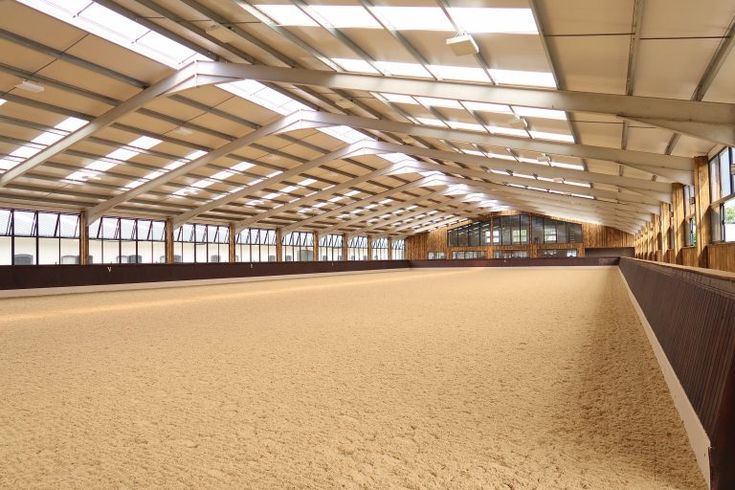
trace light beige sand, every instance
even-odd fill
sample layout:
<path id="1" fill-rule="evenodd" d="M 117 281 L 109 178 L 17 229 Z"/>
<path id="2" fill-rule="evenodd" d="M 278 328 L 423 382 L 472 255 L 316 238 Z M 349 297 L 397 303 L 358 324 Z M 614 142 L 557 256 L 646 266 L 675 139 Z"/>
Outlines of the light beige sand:
<path id="1" fill-rule="evenodd" d="M 144 291 L 105 293 L 0 301 L 0 488 L 213 488 L 375 488 L 622 489 L 705 488 L 666 388 L 616 269 L 536 270 L 463 269 L 403 272 Z"/>

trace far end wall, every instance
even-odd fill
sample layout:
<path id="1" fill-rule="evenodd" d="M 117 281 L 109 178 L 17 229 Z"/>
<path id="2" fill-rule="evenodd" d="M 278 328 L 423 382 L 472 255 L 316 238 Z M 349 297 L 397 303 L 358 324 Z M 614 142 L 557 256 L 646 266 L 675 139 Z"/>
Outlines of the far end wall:
<path id="1" fill-rule="evenodd" d="M 540 257 L 539 250 L 546 249 L 577 249 L 577 257 L 584 257 L 586 248 L 600 248 L 604 249 L 631 248 L 635 246 L 635 236 L 611 227 L 586 223 L 582 223 L 582 243 L 546 244 L 508 245 L 492 245 L 476 247 L 448 247 L 447 231 L 455 227 L 443 227 L 433 231 L 422 233 L 405 238 L 407 260 L 427 260 L 429 252 L 445 252 L 447 260 L 452 258 L 452 252 L 463 251 L 483 251 L 486 258 L 492 258 L 494 250 L 527 250 L 530 258 Z M 628 255 L 628 253 L 621 253 L 621 255 Z"/>

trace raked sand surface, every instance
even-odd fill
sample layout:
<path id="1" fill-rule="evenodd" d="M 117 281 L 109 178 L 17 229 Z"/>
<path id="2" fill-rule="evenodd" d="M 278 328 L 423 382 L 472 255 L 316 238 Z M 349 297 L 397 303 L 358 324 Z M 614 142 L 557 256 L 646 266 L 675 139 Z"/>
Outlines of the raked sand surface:
<path id="1" fill-rule="evenodd" d="M 665 385 L 616 269 L 443 269 L 340 276 L 180 288 L 0 300 L 0 488 L 257 488 L 694 489 L 706 489 Z"/>

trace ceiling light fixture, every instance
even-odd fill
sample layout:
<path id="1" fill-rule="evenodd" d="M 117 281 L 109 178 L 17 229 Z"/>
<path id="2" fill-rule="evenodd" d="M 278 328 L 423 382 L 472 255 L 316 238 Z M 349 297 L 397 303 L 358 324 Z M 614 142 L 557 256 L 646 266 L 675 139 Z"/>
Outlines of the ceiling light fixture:
<path id="1" fill-rule="evenodd" d="M 456 56 L 462 56 L 471 55 L 479 53 L 479 48 L 473 38 L 470 34 L 460 34 L 446 40 L 446 45 L 451 48 Z"/>
<path id="2" fill-rule="evenodd" d="M 39 93 L 45 90 L 45 86 L 23 79 L 19 84 L 15 85 L 16 88 L 30 92 L 35 93 Z"/>

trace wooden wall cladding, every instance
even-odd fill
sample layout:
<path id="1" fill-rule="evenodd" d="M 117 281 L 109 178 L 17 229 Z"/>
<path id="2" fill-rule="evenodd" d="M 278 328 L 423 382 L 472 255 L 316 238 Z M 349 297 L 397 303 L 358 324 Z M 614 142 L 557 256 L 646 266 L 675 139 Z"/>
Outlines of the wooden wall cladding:
<path id="1" fill-rule="evenodd" d="M 607 248 L 630 247 L 635 246 L 634 237 L 633 235 L 614 228 L 595 224 L 583 223 L 582 228 L 584 246 L 588 248 Z"/>
<path id="2" fill-rule="evenodd" d="M 699 267 L 698 251 L 696 247 L 685 247 L 681 249 L 679 254 L 677 258 L 677 264 L 692 267 Z"/>
<path id="3" fill-rule="evenodd" d="M 707 263 L 709 268 L 726 271 L 735 272 L 735 243 L 727 243 L 723 244 L 711 244 L 707 246 Z"/>
<path id="4" fill-rule="evenodd" d="M 735 393 L 735 278 L 716 276 L 708 271 L 685 269 L 622 258 L 619 267 L 645 315 L 711 441 L 712 447 L 710 452 L 711 486 L 712 490 L 729 490 L 735 488 Z"/>

